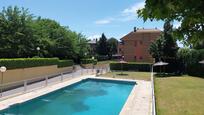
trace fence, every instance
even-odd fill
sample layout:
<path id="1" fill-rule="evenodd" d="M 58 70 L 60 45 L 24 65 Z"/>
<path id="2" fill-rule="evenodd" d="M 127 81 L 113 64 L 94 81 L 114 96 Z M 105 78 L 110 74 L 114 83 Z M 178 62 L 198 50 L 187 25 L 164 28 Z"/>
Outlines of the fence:
<path id="1" fill-rule="evenodd" d="M 12 82 L 3 84 L 0 85 L 0 98 L 3 99 L 8 97 L 17 95 L 21 94 L 35 90 L 52 85 L 68 80 L 85 75 L 98 75 L 103 74 L 110 71 L 109 67 L 104 67 L 102 68 L 97 68 L 89 69 L 77 68 L 71 72 L 57 73 L 59 74 L 45 76 L 32 79 L 28 79 L 23 81 Z"/>
<path id="2" fill-rule="evenodd" d="M 154 74 L 153 67 L 152 65 L 151 72 L 151 80 L 152 94 L 152 115 L 156 115 L 156 108 L 155 97 L 154 84 Z"/>

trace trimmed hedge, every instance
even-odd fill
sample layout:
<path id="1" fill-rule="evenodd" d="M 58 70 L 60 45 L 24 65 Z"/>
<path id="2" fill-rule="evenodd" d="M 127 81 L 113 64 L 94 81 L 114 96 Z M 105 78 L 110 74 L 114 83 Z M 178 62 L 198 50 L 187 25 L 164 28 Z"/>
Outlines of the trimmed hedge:
<path id="1" fill-rule="evenodd" d="M 199 61 L 204 60 L 204 49 L 197 50 L 195 49 L 184 48 L 180 48 L 178 54 L 177 54 L 179 58 L 181 63 L 181 68 L 183 68 L 179 71 L 183 71 L 182 72 L 187 74 L 193 76 L 203 77 L 204 79 L 204 64 L 200 64 Z"/>
<path id="2" fill-rule="evenodd" d="M 59 60 L 58 63 L 58 67 L 66 67 L 74 65 L 74 64 L 73 60 Z"/>
<path id="3" fill-rule="evenodd" d="M 96 65 L 97 63 L 97 59 L 81 59 L 81 64 L 92 64 Z"/>
<path id="4" fill-rule="evenodd" d="M 57 65 L 61 67 L 64 66 L 62 67 L 66 66 L 70 66 L 71 61 L 69 64 L 63 64 L 67 62 L 62 61 L 64 62 L 59 61 L 59 59 L 57 58 L 13 58 L 11 59 L 0 59 L 0 66 L 4 66 L 8 69 L 26 68 L 33 67 L 42 66 Z"/>
<path id="5" fill-rule="evenodd" d="M 98 55 L 97 54 L 96 59 L 99 61 L 104 61 L 109 60 L 109 57 L 108 56 Z"/>
<path id="6" fill-rule="evenodd" d="M 127 71 L 138 71 L 149 72 L 151 69 L 151 65 L 153 64 L 149 63 L 122 63 L 124 64 L 118 63 L 110 63 L 110 69 L 113 70 L 122 70 L 120 69 Z"/>

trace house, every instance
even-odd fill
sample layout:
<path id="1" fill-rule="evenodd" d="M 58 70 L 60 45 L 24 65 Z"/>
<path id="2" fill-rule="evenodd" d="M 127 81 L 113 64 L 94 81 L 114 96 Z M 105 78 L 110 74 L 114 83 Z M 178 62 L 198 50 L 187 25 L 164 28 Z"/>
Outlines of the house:
<path id="1" fill-rule="evenodd" d="M 153 42 L 160 36 L 161 32 L 160 30 L 156 28 L 154 29 L 139 29 L 135 27 L 134 26 L 134 30 L 123 37 L 121 38 L 121 42 L 118 46 L 118 53 L 123 56 L 125 61 L 134 62 L 153 62 L 154 60 L 151 56 L 149 52 L 149 48 L 151 43 Z"/>
<path id="2" fill-rule="evenodd" d="M 95 55 L 96 53 L 97 39 L 92 39 L 94 40 L 89 40 L 88 43 L 90 46 L 90 53 L 91 55 Z"/>

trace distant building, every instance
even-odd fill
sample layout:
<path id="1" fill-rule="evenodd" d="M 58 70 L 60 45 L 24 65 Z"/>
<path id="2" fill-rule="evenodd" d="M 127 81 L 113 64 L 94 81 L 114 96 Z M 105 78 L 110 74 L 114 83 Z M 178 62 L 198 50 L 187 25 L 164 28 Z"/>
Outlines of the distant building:
<path id="1" fill-rule="evenodd" d="M 89 40 L 88 43 L 90 46 L 90 51 L 91 55 L 95 55 L 96 53 L 97 39 L 92 39 L 94 40 Z"/>
<path id="2" fill-rule="evenodd" d="M 135 27 L 134 26 L 134 30 L 123 37 L 121 38 L 121 42 L 118 46 L 118 53 L 123 56 L 125 61 L 131 61 L 136 62 L 134 61 L 141 62 L 153 62 L 154 60 L 149 53 L 149 48 L 151 43 L 153 42 L 160 36 L 161 32 L 161 31 L 155 28 L 156 29 L 138 29 Z"/>

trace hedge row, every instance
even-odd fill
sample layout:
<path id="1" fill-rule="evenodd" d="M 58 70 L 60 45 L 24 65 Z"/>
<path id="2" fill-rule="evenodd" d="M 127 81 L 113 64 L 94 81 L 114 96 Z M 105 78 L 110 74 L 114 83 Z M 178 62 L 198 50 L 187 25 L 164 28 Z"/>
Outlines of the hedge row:
<path id="1" fill-rule="evenodd" d="M 81 64 L 97 64 L 97 60 L 95 59 L 81 59 Z"/>
<path id="2" fill-rule="evenodd" d="M 109 60 L 109 57 L 108 56 L 98 55 L 97 54 L 96 59 L 99 61 L 104 61 Z"/>
<path id="3" fill-rule="evenodd" d="M 178 55 L 178 59 L 179 57 L 181 67 L 180 67 L 182 72 L 189 75 L 194 76 L 204 77 L 204 64 L 200 64 L 199 61 L 204 60 L 204 49 L 197 50 L 195 49 L 184 48 L 180 48 L 177 55 Z"/>
<path id="4" fill-rule="evenodd" d="M 59 59 L 57 58 L 13 58 L 11 59 L 0 59 L 0 66 L 6 66 L 7 69 L 11 69 L 24 68 L 34 67 L 41 66 L 56 65 L 62 66 L 62 63 L 66 63 L 64 62 L 59 62 Z M 71 64 L 67 64 L 67 67 L 69 65 Z M 63 64 L 64 67 L 66 64 Z"/>
<path id="5" fill-rule="evenodd" d="M 72 66 L 74 64 L 73 60 L 59 60 L 58 63 L 58 67 L 65 67 Z"/>
<path id="6" fill-rule="evenodd" d="M 110 69 L 113 70 L 122 70 L 120 69 L 127 71 L 138 71 L 149 72 L 151 69 L 151 65 L 153 64 L 147 63 L 122 63 L 124 64 L 118 63 L 110 63 Z"/>

